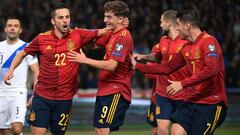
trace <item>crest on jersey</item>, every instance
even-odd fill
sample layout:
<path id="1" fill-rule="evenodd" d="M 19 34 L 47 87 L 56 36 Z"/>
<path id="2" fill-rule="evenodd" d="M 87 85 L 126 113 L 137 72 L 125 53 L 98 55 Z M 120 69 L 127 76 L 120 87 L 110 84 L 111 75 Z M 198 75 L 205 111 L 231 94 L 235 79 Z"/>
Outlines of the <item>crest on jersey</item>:
<path id="1" fill-rule="evenodd" d="M 215 45 L 210 44 L 209 43 L 208 48 L 211 52 L 215 51 L 216 48 Z"/>
<path id="2" fill-rule="evenodd" d="M 115 49 L 116 51 L 120 51 L 124 48 L 122 44 L 117 43 L 115 47 Z"/>
<path id="3" fill-rule="evenodd" d="M 73 51 L 75 48 L 75 42 L 73 40 L 69 39 L 67 43 L 67 46 L 69 51 Z"/>
<path id="4" fill-rule="evenodd" d="M 36 119 L 36 114 L 33 110 L 29 115 L 29 120 L 31 121 L 35 121 Z"/>

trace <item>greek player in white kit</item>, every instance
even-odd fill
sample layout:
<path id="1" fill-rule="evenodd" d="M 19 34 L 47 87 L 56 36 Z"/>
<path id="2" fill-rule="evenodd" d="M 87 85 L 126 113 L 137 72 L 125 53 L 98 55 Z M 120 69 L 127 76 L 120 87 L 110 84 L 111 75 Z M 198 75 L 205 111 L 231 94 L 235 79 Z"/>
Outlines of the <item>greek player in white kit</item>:
<path id="1" fill-rule="evenodd" d="M 14 76 L 11 80 L 11 85 L 6 85 L 3 80 L 4 75 L 10 67 L 11 63 L 14 58 L 20 51 L 24 49 L 27 44 L 23 41 L 19 39 L 19 36 L 22 31 L 21 22 L 17 17 L 9 17 L 6 22 L 4 29 L 6 36 L 6 40 L 0 42 L 0 135 L 7 135 L 10 129 L 12 134 L 16 135 L 20 135 L 22 133 L 23 123 L 24 125 L 26 111 L 27 89 L 26 84 L 29 65 L 34 74 L 35 82 L 39 71 L 38 62 L 37 58 L 35 58 L 30 55 L 25 57 L 23 61 L 14 72 Z"/>

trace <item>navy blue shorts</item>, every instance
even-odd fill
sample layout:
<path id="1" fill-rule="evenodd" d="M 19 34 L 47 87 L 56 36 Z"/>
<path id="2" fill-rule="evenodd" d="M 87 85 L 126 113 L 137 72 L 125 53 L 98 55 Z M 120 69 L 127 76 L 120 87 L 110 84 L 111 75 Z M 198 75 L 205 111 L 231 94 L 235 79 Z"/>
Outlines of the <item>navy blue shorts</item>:
<path id="1" fill-rule="evenodd" d="M 94 127 L 99 128 L 110 128 L 110 131 L 114 131 L 118 130 L 121 125 L 123 125 L 124 120 L 127 109 L 128 110 L 130 103 L 130 102 L 123 98 L 123 96 L 119 93 L 115 93 L 117 94 L 114 94 L 106 96 L 97 96 L 95 104 L 94 121 Z"/>
<path id="2" fill-rule="evenodd" d="M 172 115 L 174 114 L 177 109 L 182 103 L 182 101 L 178 100 L 174 100 L 158 95 L 156 95 L 156 104 L 157 104 L 155 112 L 156 118 L 157 119 L 161 119 L 170 120 Z"/>
<path id="3" fill-rule="evenodd" d="M 222 103 L 210 105 L 206 104 L 205 104 L 184 103 L 178 108 L 178 109 L 175 114 L 171 118 L 174 123 L 178 123 L 179 124 L 187 131 L 188 135 L 212 135 L 216 128 L 220 126 L 224 121 L 226 117 L 227 111 L 227 107 Z"/>
<path id="4" fill-rule="evenodd" d="M 146 120 L 147 123 L 153 127 L 157 127 L 157 123 L 156 119 L 155 114 L 156 105 L 155 104 L 151 102 L 151 104 L 148 109 Z"/>
<path id="5" fill-rule="evenodd" d="M 55 135 L 62 135 L 66 132 L 70 117 L 69 113 L 71 108 L 72 102 L 72 100 L 49 100 L 39 96 L 35 94 L 33 100 L 32 105 L 30 109 L 30 111 L 27 117 L 27 122 L 31 125 L 35 127 L 50 128 L 51 133 L 52 133 Z"/>

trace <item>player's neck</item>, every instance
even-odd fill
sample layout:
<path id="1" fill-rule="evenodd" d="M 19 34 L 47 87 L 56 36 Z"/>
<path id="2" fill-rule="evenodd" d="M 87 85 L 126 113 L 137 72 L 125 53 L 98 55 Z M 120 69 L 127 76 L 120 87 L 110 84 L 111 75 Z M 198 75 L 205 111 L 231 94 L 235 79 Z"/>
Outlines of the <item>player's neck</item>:
<path id="1" fill-rule="evenodd" d="M 179 34 L 176 29 L 170 29 L 168 36 L 173 40 L 179 35 Z"/>
<path id="2" fill-rule="evenodd" d="M 19 39 L 20 38 L 16 38 L 12 39 L 8 38 L 6 40 L 9 45 L 13 45 L 17 43 Z"/>
<path id="3" fill-rule="evenodd" d="M 191 30 L 191 34 L 190 41 L 193 42 L 195 41 L 202 32 L 199 28 L 195 28 Z"/>
<path id="4" fill-rule="evenodd" d="M 56 37 L 60 39 L 61 39 L 66 35 L 68 34 L 66 33 L 68 32 L 64 33 L 56 29 L 54 31 Z"/>
<path id="5" fill-rule="evenodd" d="M 117 26 L 114 30 L 113 28 L 113 33 L 115 33 L 124 28 L 124 26 L 122 25 Z"/>

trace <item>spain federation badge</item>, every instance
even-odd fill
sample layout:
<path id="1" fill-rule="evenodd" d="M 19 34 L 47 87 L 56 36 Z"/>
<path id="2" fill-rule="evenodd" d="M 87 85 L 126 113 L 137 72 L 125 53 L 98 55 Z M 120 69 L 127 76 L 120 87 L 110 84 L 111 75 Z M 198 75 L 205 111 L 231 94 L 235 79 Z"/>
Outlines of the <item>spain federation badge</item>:
<path id="1" fill-rule="evenodd" d="M 160 113 L 160 107 L 158 106 L 154 109 L 156 109 L 155 112 L 156 115 L 159 115 Z"/>
<path id="2" fill-rule="evenodd" d="M 73 40 L 69 39 L 67 43 L 67 46 L 69 51 L 73 51 L 75 48 L 75 42 Z"/>
<path id="3" fill-rule="evenodd" d="M 29 116 L 29 120 L 32 121 L 36 120 L 36 113 L 33 111 L 32 111 Z"/>

